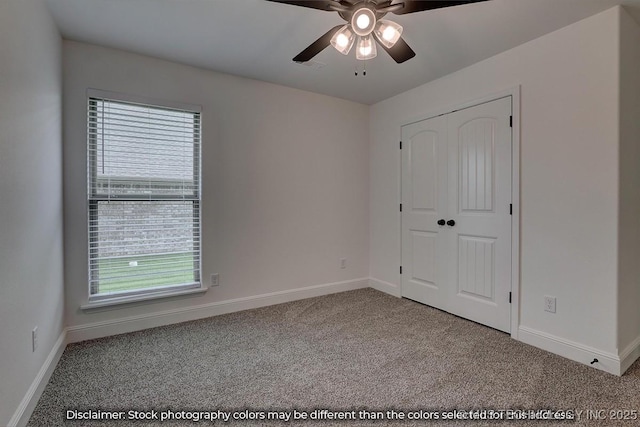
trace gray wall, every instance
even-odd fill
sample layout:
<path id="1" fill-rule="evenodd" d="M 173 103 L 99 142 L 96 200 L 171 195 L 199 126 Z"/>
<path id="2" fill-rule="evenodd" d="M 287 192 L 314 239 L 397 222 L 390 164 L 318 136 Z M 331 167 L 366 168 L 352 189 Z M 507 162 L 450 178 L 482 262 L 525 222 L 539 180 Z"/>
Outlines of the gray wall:
<path id="1" fill-rule="evenodd" d="M 172 310 L 180 310 L 199 305 L 368 277 L 368 132 L 369 108 L 364 105 L 276 85 L 227 75 L 122 51 L 75 42 L 64 41 L 64 92 L 65 278 L 68 326 L 76 327 Z M 202 296 L 165 300 L 98 311 L 82 311 L 79 306 L 87 300 L 86 105 L 88 88 L 96 89 L 202 106 L 202 256 L 203 276 L 206 280 L 213 273 L 220 273 L 220 285 Z M 347 258 L 347 269 L 340 269 L 339 258 Z"/>
<path id="2" fill-rule="evenodd" d="M 549 34 L 445 77 L 371 106 L 371 277 L 391 292 L 399 293 L 400 225 L 398 209 L 400 173 L 399 151 L 395 143 L 402 124 L 443 108 L 455 107 L 516 86 L 521 86 L 520 181 L 520 328 L 526 328 L 530 336 L 550 336 L 608 353 L 614 358 L 617 353 L 617 272 L 618 164 L 619 10 L 614 8 Z M 557 313 L 552 315 L 544 311 L 544 295 L 557 296 Z"/>
<path id="3" fill-rule="evenodd" d="M 640 67 L 640 25 L 622 8 L 620 14 L 620 54 L 621 58 L 620 71 L 620 175 L 619 224 L 618 228 L 619 240 L 619 284 L 618 299 L 619 303 L 618 322 L 618 349 L 624 353 L 632 343 L 638 344 L 640 337 L 640 192 L 640 81 L 639 77 Z"/>
<path id="4" fill-rule="evenodd" d="M 63 329 L 63 256 L 61 112 L 61 38 L 41 0 L 2 0 L 0 5 L 0 425 L 7 425 Z M 31 349 L 31 331 L 36 325 L 39 329 L 39 347 L 34 353 Z"/>

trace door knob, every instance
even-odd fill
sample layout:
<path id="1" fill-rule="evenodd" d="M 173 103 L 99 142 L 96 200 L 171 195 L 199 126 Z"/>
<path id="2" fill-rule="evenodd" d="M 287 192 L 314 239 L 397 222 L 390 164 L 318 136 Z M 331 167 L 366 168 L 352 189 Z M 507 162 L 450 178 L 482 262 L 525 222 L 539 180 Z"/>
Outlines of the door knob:
<path id="1" fill-rule="evenodd" d="M 446 225 L 447 223 L 447 225 L 452 227 L 455 226 L 455 222 L 454 220 L 450 220 L 448 221 L 447 221 Z"/>
<path id="2" fill-rule="evenodd" d="M 441 220 L 437 221 L 437 224 L 440 226 L 444 226 L 446 223 L 447 222 L 443 219 L 439 219 Z"/>

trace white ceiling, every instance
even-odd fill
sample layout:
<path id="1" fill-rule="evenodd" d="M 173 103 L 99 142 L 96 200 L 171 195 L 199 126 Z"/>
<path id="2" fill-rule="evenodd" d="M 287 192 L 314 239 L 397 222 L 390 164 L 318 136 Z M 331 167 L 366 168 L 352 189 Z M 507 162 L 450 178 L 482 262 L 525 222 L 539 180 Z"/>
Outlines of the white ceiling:
<path id="1" fill-rule="evenodd" d="M 116 48 L 222 72 L 266 81 L 347 99 L 367 104 L 371 104 L 443 76 L 619 4 L 623 5 L 640 22 L 640 0 L 496 0 L 400 16 L 389 14 L 389 18 L 404 26 L 404 38 L 418 55 L 404 64 L 397 64 L 380 48 L 377 58 L 367 62 L 367 77 L 353 75 L 357 65 L 362 66 L 353 53 L 345 57 L 330 47 L 313 59 L 326 65 L 320 67 L 295 64 L 291 59 L 330 28 L 343 22 L 336 12 L 328 12 L 257 0 L 46 0 L 64 38 Z"/>

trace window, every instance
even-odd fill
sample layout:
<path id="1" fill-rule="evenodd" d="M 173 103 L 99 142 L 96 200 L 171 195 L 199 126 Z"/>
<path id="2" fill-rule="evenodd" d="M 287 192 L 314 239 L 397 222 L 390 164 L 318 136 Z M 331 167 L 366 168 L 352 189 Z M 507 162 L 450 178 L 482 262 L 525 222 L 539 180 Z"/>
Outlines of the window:
<path id="1" fill-rule="evenodd" d="M 200 112 L 138 103 L 120 99 L 112 99 L 90 92 L 88 103 L 88 178 L 89 296 L 91 300 L 130 296 L 147 293 L 163 293 L 200 287 Z"/>

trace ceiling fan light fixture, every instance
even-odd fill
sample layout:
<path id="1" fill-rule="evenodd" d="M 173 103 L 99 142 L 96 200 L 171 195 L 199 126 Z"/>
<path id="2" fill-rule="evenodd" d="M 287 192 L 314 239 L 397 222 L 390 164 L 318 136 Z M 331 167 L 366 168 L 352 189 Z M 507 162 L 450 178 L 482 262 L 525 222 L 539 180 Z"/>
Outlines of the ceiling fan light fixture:
<path id="1" fill-rule="evenodd" d="M 389 48 L 393 47 L 400 38 L 403 31 L 403 27 L 395 22 L 387 20 L 379 20 L 375 27 L 375 34 L 379 42 L 383 44 L 385 47 Z"/>
<path id="2" fill-rule="evenodd" d="M 398 24 L 380 19 L 390 13 L 397 15 L 403 15 L 475 3 L 486 2 L 491 0 L 306 0 L 266 0 L 270 2 L 280 3 L 328 12 L 336 13 L 346 22 L 350 31 L 358 36 L 356 54 L 358 59 L 369 59 L 376 56 L 376 43 L 380 45 L 396 63 L 401 64 L 416 56 L 416 54 L 402 37 L 402 27 Z M 335 37 L 336 33 L 344 31 L 344 23 L 333 27 L 293 58 L 294 62 L 301 63 L 308 62 L 331 44 L 343 54 L 347 54 L 351 48 L 350 36 L 343 32 Z"/>
<path id="3" fill-rule="evenodd" d="M 367 36 L 373 31 L 376 24 L 376 16 L 373 10 L 368 7 L 364 6 L 355 11 L 351 19 L 351 25 L 355 33 L 359 36 Z"/>
<path id="4" fill-rule="evenodd" d="M 349 25 L 345 25 L 332 37 L 330 42 L 332 46 L 342 54 L 347 55 L 350 51 L 355 41 L 355 36 L 354 32 L 350 29 Z"/>
<path id="5" fill-rule="evenodd" d="M 377 56 L 377 52 L 376 45 L 372 37 L 368 36 L 360 37 L 358 39 L 356 50 L 356 58 L 359 60 L 367 60 L 375 58 Z"/>

